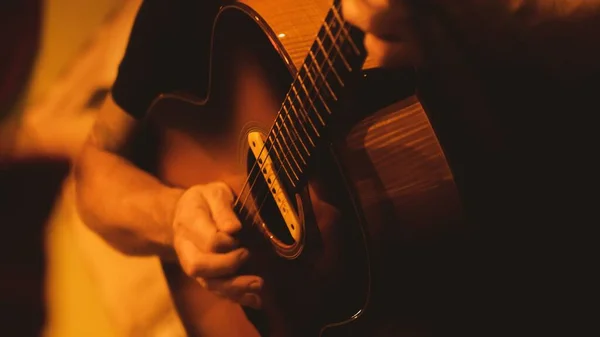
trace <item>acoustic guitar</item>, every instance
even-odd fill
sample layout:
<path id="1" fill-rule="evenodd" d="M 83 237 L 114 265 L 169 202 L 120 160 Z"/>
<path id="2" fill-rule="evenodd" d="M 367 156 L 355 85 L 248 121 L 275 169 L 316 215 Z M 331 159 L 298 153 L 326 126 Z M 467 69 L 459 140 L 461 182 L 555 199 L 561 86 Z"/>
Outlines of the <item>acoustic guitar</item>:
<path id="1" fill-rule="evenodd" d="M 420 323 L 410 318 L 422 292 L 413 293 L 416 280 L 401 271 L 418 262 L 419 243 L 461 223 L 462 211 L 453 177 L 435 133 L 415 93 L 415 74 L 413 69 L 383 71 L 367 59 L 360 32 L 343 21 L 339 0 L 285 0 L 271 1 L 248 0 L 229 3 L 221 8 L 214 25 L 211 53 L 209 94 L 204 98 L 181 94 L 165 94 L 158 98 L 150 109 L 147 120 L 159 139 L 155 172 L 167 184 L 184 187 L 220 180 L 227 183 L 236 194 L 234 206 L 244 226 L 239 240 L 251 250 L 251 259 L 241 272 L 260 275 L 265 279 L 262 310 L 256 311 L 241 307 L 208 292 L 174 265 L 163 264 L 175 304 L 189 334 L 193 336 L 207 334 L 202 325 L 222 320 L 228 329 L 227 336 L 261 335 L 268 337 L 364 336 L 399 336 L 402 332 L 419 330 Z M 214 308 L 224 308 L 228 315 L 221 318 Z"/>

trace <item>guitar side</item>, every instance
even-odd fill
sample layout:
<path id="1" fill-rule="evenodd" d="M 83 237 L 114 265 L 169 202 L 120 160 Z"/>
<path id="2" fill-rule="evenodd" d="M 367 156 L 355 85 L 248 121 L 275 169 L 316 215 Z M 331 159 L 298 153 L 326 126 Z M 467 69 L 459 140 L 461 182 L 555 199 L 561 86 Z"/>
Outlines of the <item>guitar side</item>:
<path id="1" fill-rule="evenodd" d="M 303 191 L 304 216 L 316 225 L 313 232 L 317 245 L 303 253 L 311 263 L 285 260 L 273 254 L 269 245 L 257 237 L 255 270 L 260 270 L 270 285 L 264 310 L 270 337 L 289 336 L 347 335 L 347 329 L 325 328 L 335 322 L 353 330 L 354 335 L 385 336 L 414 328 L 401 318 L 407 307 L 389 313 L 384 307 L 406 297 L 406 290 L 399 291 L 388 270 L 395 261 L 406 260 L 406 249 L 397 249 L 403 244 L 412 247 L 459 223 L 460 211 L 456 189 L 444 156 L 423 110 L 408 86 L 395 95 L 364 91 L 363 96 L 378 99 L 354 102 L 346 120 L 332 133 L 330 146 L 314 159 L 309 187 Z M 322 20 L 302 26 L 289 30 L 281 28 L 281 21 L 268 27 L 264 18 L 271 16 L 285 18 L 288 24 L 308 13 L 316 18 L 321 8 L 326 13 L 328 1 L 316 1 L 292 7 L 285 13 L 262 6 L 267 2 L 258 1 L 224 7 L 215 25 L 212 55 L 210 96 L 205 100 L 175 95 L 166 95 L 157 100 L 150 111 L 149 120 L 157 127 L 160 140 L 156 173 L 166 183 L 184 187 L 216 180 L 225 181 L 239 194 L 245 180 L 249 158 L 246 138 L 249 132 L 259 131 L 267 133 L 292 80 L 305 40 L 308 48 Z M 239 306 L 212 295 L 181 273 L 177 266 L 164 265 L 175 303 L 189 334 L 198 336 L 217 331 L 222 335 L 251 336 L 256 333 Z M 377 88 L 398 85 L 398 76 L 374 73 L 363 88 Z M 362 112 L 377 110 L 384 103 L 398 102 L 363 119 Z M 226 317 L 217 317 L 215 306 L 228 313 Z M 279 5 L 293 6 L 293 2 L 285 1 Z M 258 8 L 263 18 L 257 17 L 254 7 Z M 316 277 L 306 277 L 307 272 L 315 273 Z M 356 118 L 349 118 L 351 112 L 358 113 Z M 360 120 L 349 125 L 349 120 Z"/>

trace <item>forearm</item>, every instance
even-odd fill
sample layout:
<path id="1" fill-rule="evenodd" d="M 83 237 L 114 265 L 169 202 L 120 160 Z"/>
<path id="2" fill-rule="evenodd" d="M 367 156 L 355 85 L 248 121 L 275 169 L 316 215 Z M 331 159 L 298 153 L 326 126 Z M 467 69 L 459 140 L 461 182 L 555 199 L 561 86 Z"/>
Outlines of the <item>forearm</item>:
<path id="1" fill-rule="evenodd" d="M 154 177 L 134 166 L 126 160 L 114 154 L 88 146 L 81 155 L 75 167 L 77 183 L 77 199 L 80 215 L 87 226 L 101 236 L 112 246 L 126 254 L 133 255 L 158 255 L 169 258 L 173 253 L 171 248 L 172 240 L 172 221 L 174 209 L 182 190 L 167 187 Z"/>

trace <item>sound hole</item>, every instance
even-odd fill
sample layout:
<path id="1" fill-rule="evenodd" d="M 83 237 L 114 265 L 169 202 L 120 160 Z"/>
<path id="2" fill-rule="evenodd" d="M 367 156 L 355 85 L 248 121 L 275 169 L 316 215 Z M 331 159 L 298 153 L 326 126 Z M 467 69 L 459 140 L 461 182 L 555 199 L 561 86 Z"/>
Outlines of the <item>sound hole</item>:
<path id="1" fill-rule="evenodd" d="M 285 245 L 292 245 L 296 243 L 289 230 L 277 206 L 265 179 L 261 172 L 253 166 L 257 163 L 251 151 L 248 151 L 248 172 L 251 172 L 250 177 L 251 194 L 260 215 L 271 235 Z M 289 196 L 293 196 L 290 187 L 286 185 L 285 179 L 283 179 L 284 188 Z M 281 173 L 278 161 L 274 160 L 277 172 Z M 297 212 L 297 205 L 293 202 L 294 212 Z M 250 170 L 254 167 L 254 170 Z"/>

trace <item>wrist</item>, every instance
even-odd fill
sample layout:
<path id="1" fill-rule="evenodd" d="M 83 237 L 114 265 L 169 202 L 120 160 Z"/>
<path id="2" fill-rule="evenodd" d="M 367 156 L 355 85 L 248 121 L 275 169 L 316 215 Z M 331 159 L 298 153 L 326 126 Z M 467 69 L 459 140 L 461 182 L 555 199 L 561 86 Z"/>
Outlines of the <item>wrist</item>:
<path id="1" fill-rule="evenodd" d="M 176 188 L 166 187 L 162 194 L 161 203 L 163 211 L 160 222 L 165 234 L 164 241 L 164 245 L 167 249 L 161 256 L 161 258 L 169 260 L 177 258 L 173 246 L 174 238 L 173 223 L 178 203 L 185 190 L 180 188 Z"/>

